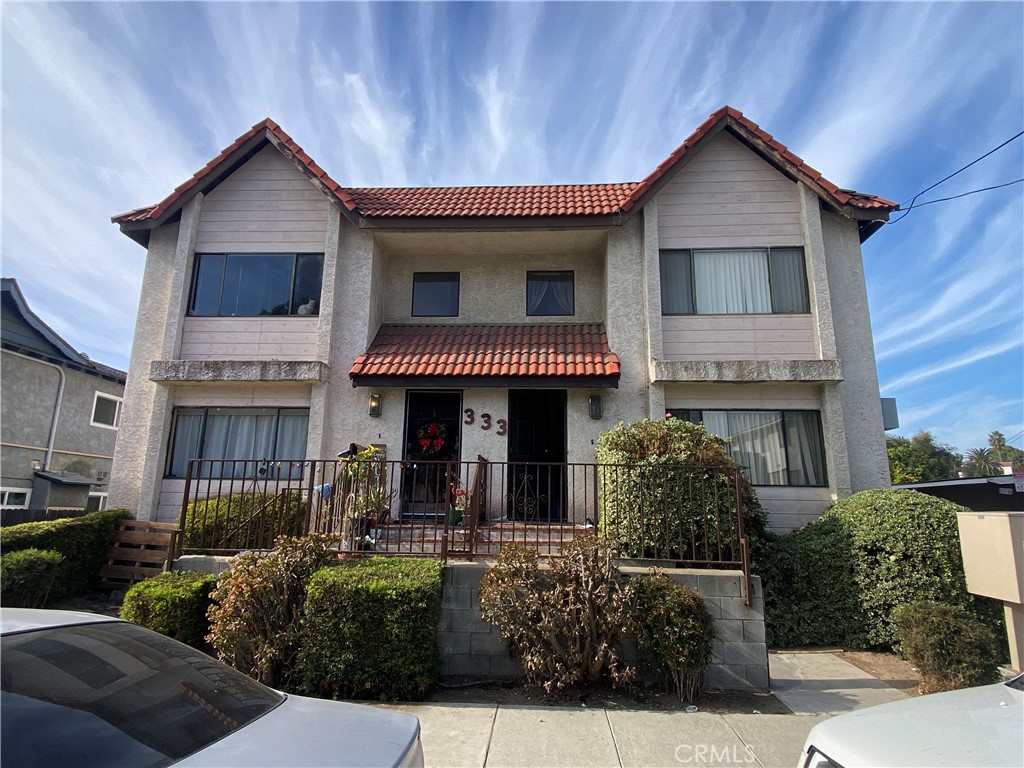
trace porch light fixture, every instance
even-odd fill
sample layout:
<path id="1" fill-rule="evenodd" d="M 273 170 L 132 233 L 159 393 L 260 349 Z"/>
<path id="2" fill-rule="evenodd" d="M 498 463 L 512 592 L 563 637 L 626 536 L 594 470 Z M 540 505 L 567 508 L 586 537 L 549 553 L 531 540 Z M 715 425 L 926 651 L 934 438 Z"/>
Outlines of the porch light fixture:
<path id="1" fill-rule="evenodd" d="M 589 397 L 588 401 L 589 409 L 589 414 L 592 419 L 601 419 L 603 414 L 602 407 L 602 399 L 600 395 L 594 395 Z"/>
<path id="2" fill-rule="evenodd" d="M 380 417 L 382 414 L 382 395 L 375 393 L 369 395 L 368 408 L 368 415 L 372 417 Z"/>

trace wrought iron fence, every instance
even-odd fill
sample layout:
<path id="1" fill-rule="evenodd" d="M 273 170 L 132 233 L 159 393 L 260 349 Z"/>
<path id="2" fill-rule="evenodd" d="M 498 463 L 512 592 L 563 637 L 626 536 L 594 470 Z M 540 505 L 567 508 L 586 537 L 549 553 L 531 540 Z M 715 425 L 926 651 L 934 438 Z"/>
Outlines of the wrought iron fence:
<path id="1" fill-rule="evenodd" d="M 181 544 L 183 552 L 232 553 L 249 549 L 270 549 L 276 536 L 320 532 L 336 537 L 339 551 L 421 556 L 469 558 L 494 555 L 506 544 L 517 543 L 536 548 L 541 555 L 553 555 L 582 530 L 615 534 L 622 557 L 689 567 L 739 568 L 750 576 L 743 528 L 740 479 L 737 472 L 717 467 L 684 466 L 657 462 L 623 465 L 564 463 L 491 462 L 482 457 L 469 462 L 387 460 L 380 454 L 369 459 L 278 461 L 193 460 L 189 464 L 181 510 Z"/>

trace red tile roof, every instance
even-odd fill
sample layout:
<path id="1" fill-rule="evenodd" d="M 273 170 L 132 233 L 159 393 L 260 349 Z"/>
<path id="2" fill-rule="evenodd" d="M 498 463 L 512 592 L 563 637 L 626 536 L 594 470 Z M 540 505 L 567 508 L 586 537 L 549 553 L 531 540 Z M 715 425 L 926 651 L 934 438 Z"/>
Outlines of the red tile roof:
<path id="1" fill-rule="evenodd" d="M 626 213 L 657 189 L 659 181 L 686 156 L 686 152 L 716 128 L 728 128 L 781 170 L 803 181 L 835 206 L 884 212 L 898 209 L 897 203 L 874 196 L 839 188 L 736 109 L 726 106 L 716 111 L 641 182 L 570 185 L 411 188 L 346 188 L 341 186 L 313 161 L 291 137 L 269 118 L 257 123 L 164 199 L 155 205 L 140 208 L 112 217 L 114 223 L 160 222 L 161 217 L 175 210 L 194 192 L 203 191 L 205 178 L 261 134 L 285 154 L 291 156 L 311 180 L 334 199 L 344 211 L 355 218 L 378 219 L 400 218 L 583 217 L 595 217 Z"/>
<path id="2" fill-rule="evenodd" d="M 443 379 L 445 384 L 466 379 L 479 386 L 495 379 L 551 380 L 555 383 L 577 383 L 595 386 L 616 386 L 620 371 L 619 358 L 610 350 L 604 327 L 598 324 L 499 325 L 383 325 L 366 353 L 356 359 L 348 375 L 358 384 L 386 384 L 389 380 L 433 378 Z"/>

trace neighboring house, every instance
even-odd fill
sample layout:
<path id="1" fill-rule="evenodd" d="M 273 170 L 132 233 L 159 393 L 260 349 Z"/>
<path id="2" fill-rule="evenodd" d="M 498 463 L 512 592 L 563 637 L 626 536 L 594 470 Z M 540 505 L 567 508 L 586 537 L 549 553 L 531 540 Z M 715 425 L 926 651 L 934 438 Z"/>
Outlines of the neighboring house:
<path id="1" fill-rule="evenodd" d="M 516 187 L 416 188 L 348 188 L 340 186 L 270 119 L 257 124 L 158 204 L 113 217 L 123 232 L 148 250 L 110 499 L 146 518 L 177 519 L 188 458 L 331 458 L 351 442 L 385 444 L 389 458 L 423 459 L 420 431 L 433 425 L 447 436 L 430 458 L 505 461 L 594 462 L 596 437 L 619 422 L 672 415 L 699 421 L 730 441 L 777 529 L 787 530 L 817 517 L 830 502 L 856 491 L 890 484 L 860 245 L 885 222 L 896 203 L 836 187 L 735 109 L 720 108 L 642 182 Z"/>
<path id="2" fill-rule="evenodd" d="M 0 283 L 2 301 L 0 369 L 0 491 L 2 508 L 46 509 L 51 508 L 103 509 L 106 505 L 106 484 L 109 477 L 119 425 L 126 378 L 126 373 L 90 360 L 87 356 L 75 350 L 31 311 L 15 279 L 3 278 Z"/>
<path id="3" fill-rule="evenodd" d="M 983 478 L 961 478 L 927 482 L 902 484 L 893 487 L 903 489 L 909 489 L 948 500 L 978 512 L 997 511 L 1024 511 L 1024 492 L 1017 490 L 1017 482 L 1012 474 Z"/>

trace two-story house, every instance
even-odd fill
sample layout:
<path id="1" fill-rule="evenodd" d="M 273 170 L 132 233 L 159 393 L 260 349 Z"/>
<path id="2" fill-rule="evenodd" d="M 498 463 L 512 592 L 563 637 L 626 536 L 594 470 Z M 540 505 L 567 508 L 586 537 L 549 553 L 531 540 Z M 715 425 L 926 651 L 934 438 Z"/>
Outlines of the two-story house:
<path id="1" fill-rule="evenodd" d="M 522 187 L 349 188 L 339 185 L 270 119 L 257 124 L 158 204 L 113 217 L 123 232 L 148 250 L 110 499 L 148 519 L 177 519 L 188 459 L 197 457 L 282 460 L 330 458 L 352 442 L 386 446 L 389 458 L 593 463 L 598 435 L 621 421 L 673 416 L 702 422 L 724 438 L 754 485 L 775 529 L 787 530 L 815 518 L 830 502 L 858 490 L 889 485 L 889 478 L 860 244 L 885 222 L 896 203 L 836 187 L 735 109 L 720 108 L 642 182 Z M 565 520 L 566 512 L 548 507 L 543 517 Z M 554 469 L 546 482 L 566 482 L 564 471 Z"/>
<path id="2" fill-rule="evenodd" d="M 107 487 L 120 420 L 126 373 L 96 362 L 74 349 L 31 310 L 15 278 L 0 279 L 0 372 L 0 509 L 98 509 L 106 507 Z"/>

